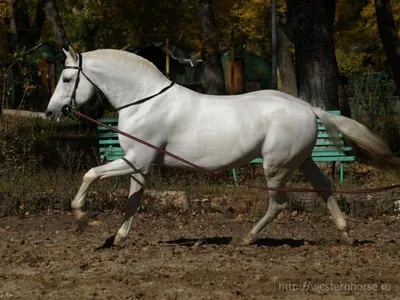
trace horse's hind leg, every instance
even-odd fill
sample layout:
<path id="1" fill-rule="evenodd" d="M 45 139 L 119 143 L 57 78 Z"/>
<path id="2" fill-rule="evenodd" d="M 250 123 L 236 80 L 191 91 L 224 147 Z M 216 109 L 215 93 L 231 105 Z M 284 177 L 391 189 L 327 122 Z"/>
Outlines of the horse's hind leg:
<path id="1" fill-rule="evenodd" d="M 328 208 L 331 214 L 336 227 L 340 230 L 341 234 L 341 238 L 343 242 L 350 244 L 354 243 L 353 242 L 349 235 L 349 229 L 346 221 L 338 205 L 335 197 L 332 192 L 322 192 L 318 194 L 326 200 Z M 300 168 L 301 171 L 304 175 L 311 183 L 315 189 L 326 190 L 331 191 L 332 189 L 331 183 L 310 157 Z"/>
<path id="2" fill-rule="evenodd" d="M 261 232 L 266 228 L 268 224 L 274 220 L 278 213 L 287 207 L 287 200 L 286 193 L 282 191 L 271 191 L 270 189 L 269 194 L 268 209 L 266 213 L 263 217 L 252 229 L 248 235 L 243 242 L 246 244 L 254 244 Z M 291 171 L 288 169 L 282 169 L 277 172 L 276 170 L 272 171 L 268 169 L 264 165 L 265 175 L 267 180 L 268 188 L 285 188 L 286 184 L 286 178 Z"/>

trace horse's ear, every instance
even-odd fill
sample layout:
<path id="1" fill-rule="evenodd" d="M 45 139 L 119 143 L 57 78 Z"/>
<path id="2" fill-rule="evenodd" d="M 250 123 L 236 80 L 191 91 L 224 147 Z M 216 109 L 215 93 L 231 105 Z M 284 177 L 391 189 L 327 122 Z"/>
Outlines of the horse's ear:
<path id="1" fill-rule="evenodd" d="M 68 49 L 66 49 L 62 48 L 62 50 L 65 56 L 68 57 L 69 57 L 69 54 Z"/>
<path id="2" fill-rule="evenodd" d="M 69 46 L 69 53 L 71 57 L 76 64 L 77 61 L 77 57 L 75 52 L 71 46 Z"/>
<path id="3" fill-rule="evenodd" d="M 68 52 L 67 49 L 63 48 L 62 49 L 64 53 L 67 58 L 67 59 L 71 59 L 73 62 L 77 63 L 77 57 L 75 52 L 71 46 L 68 46 Z"/>

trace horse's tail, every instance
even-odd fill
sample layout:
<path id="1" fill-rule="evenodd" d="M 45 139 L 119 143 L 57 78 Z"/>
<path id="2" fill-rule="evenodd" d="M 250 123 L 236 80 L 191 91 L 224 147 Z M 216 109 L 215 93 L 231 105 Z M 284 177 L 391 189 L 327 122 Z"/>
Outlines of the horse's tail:
<path id="1" fill-rule="evenodd" d="M 342 133 L 346 138 L 367 152 L 373 161 L 378 164 L 379 167 L 394 168 L 400 168 L 400 159 L 394 156 L 389 148 L 388 144 L 362 124 L 352 119 L 339 115 L 333 115 L 319 108 L 312 107 L 312 109 L 315 114 L 322 122 L 325 126 L 328 134 L 333 137 L 335 143 L 338 139 L 338 132 Z"/>

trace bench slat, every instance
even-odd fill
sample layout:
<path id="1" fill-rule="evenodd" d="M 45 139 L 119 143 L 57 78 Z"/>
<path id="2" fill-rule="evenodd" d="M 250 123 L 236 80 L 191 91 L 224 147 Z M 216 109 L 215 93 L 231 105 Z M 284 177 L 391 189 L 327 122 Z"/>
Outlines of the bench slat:
<path id="1" fill-rule="evenodd" d="M 100 153 L 101 157 L 106 158 L 108 162 L 109 161 L 111 157 L 115 157 L 120 158 L 125 156 L 125 153 L 123 152 L 111 152 L 111 153 L 107 151 L 106 152 L 102 152 Z"/>
<path id="2" fill-rule="evenodd" d="M 261 158 L 257 158 L 253 159 L 250 163 L 263 163 L 263 159 Z"/>
<path id="3" fill-rule="evenodd" d="M 333 142 L 332 142 L 328 140 L 317 140 L 316 147 L 321 146 L 332 146 L 334 145 Z M 343 145 L 344 144 L 343 140 L 340 144 L 339 142 L 339 145 Z"/>
<path id="4" fill-rule="evenodd" d="M 108 132 L 116 134 L 118 133 L 115 133 L 108 128 L 102 126 L 98 126 L 97 130 L 100 132 Z M 118 129 L 118 126 L 110 126 L 113 128 Z"/>
<path id="5" fill-rule="evenodd" d="M 97 119 L 99 122 L 107 124 L 108 123 L 112 123 L 116 124 L 118 123 L 118 119 L 116 118 L 101 118 Z"/>
<path id="6" fill-rule="evenodd" d="M 323 152 L 336 151 L 340 151 L 337 148 L 333 147 L 316 147 L 313 149 L 313 153 L 316 152 Z M 353 150 L 352 149 L 351 147 L 341 147 L 340 152 L 349 151 Z"/>
<path id="7" fill-rule="evenodd" d="M 113 140 L 110 139 L 106 140 L 101 140 L 99 141 L 99 145 L 118 145 L 118 147 L 120 147 L 119 140 L 117 139 Z"/>
<path id="8" fill-rule="evenodd" d="M 314 162 L 334 162 L 338 161 L 349 162 L 353 162 L 355 161 L 355 157 L 353 156 L 343 156 L 325 157 L 320 157 L 316 156 L 318 157 L 312 157 Z"/>
<path id="9" fill-rule="evenodd" d="M 325 133 L 319 133 L 317 138 L 320 139 L 330 139 L 331 137 L 329 134 Z M 344 136 L 340 133 L 337 135 L 341 138 Z"/>
<path id="10" fill-rule="evenodd" d="M 98 136 L 100 140 L 110 138 L 118 138 L 118 134 L 114 133 L 99 133 Z"/>
<path id="11" fill-rule="evenodd" d="M 112 147 L 114 148 L 100 148 L 100 152 L 103 153 L 119 153 L 125 155 L 124 151 L 120 148 Z"/>
<path id="12" fill-rule="evenodd" d="M 346 155 L 345 153 L 337 151 L 332 150 L 332 151 L 317 152 L 313 152 L 311 156 L 314 158 L 315 157 L 345 157 Z"/>

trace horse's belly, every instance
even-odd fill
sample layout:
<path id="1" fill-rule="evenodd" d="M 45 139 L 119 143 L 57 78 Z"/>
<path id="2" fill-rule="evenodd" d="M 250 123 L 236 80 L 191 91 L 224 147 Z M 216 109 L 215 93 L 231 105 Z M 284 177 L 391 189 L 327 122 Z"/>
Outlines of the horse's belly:
<path id="1" fill-rule="evenodd" d="M 262 140 L 260 139 L 249 139 L 245 144 L 242 139 L 240 145 L 237 141 L 233 143 L 228 141 L 219 140 L 213 141 L 207 140 L 201 140 L 177 144 L 177 143 L 168 144 L 166 147 L 166 151 L 172 153 L 189 162 L 204 168 L 220 171 L 243 165 L 251 161 L 252 159 L 261 155 Z M 163 166 L 190 169 L 196 168 L 189 164 L 164 154 L 159 154 L 156 159 L 155 164 Z"/>
<path id="2" fill-rule="evenodd" d="M 165 155 L 160 155 L 156 160 L 155 164 L 161 166 L 175 168 L 190 169 L 194 170 L 198 168 L 197 167 L 209 169 L 215 171 L 222 171 L 230 169 L 247 164 L 256 156 L 252 155 L 248 155 L 243 157 L 239 157 L 233 160 L 224 158 L 214 157 L 209 157 L 198 160 L 185 159 L 191 164 L 180 161 L 174 158 L 169 157 Z"/>

